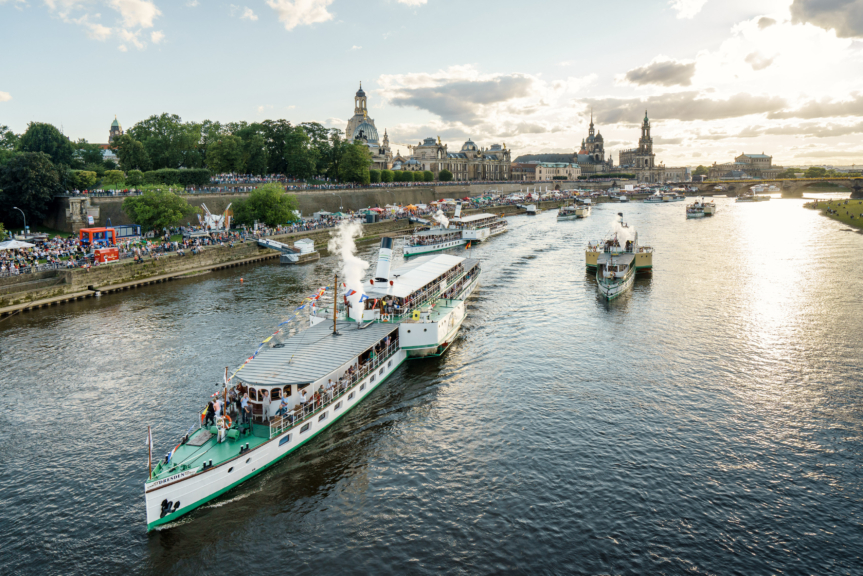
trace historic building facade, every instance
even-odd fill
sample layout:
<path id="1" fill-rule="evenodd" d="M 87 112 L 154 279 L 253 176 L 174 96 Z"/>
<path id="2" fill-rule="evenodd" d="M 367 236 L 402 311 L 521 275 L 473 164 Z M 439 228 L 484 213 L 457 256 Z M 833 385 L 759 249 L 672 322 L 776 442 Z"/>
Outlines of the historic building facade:
<path id="1" fill-rule="evenodd" d="M 591 119 L 588 132 L 588 137 L 582 141 L 581 148 L 574 159 L 581 169 L 582 174 L 589 175 L 612 171 L 614 168 L 613 159 L 610 155 L 605 159 L 604 140 L 600 132 L 595 129 L 591 110 Z"/>
<path id="2" fill-rule="evenodd" d="M 410 159 L 400 164 L 405 167 L 407 162 L 413 161 L 420 165 L 420 169 L 434 172 L 436 179 L 442 169 L 449 170 L 453 175 L 454 180 L 510 180 L 511 156 L 505 145 L 493 144 L 487 149 L 479 147 L 470 139 L 462 145 L 461 150 L 457 152 L 449 152 L 447 144 L 442 144 L 440 140 L 429 137 L 413 146 L 409 146 L 412 152 Z"/>
<path id="3" fill-rule="evenodd" d="M 386 129 L 381 143 L 373 118 L 368 117 L 367 102 L 367 97 L 360 84 L 359 90 L 355 93 L 355 109 L 353 117 L 349 119 L 345 132 L 346 139 L 351 142 L 360 141 L 368 147 L 372 157 L 371 169 L 390 169 L 393 165 L 393 155 L 389 145 L 389 141 Z"/>
<path id="4" fill-rule="evenodd" d="M 115 118 L 111 125 L 109 132 L 109 137 L 108 142 L 109 144 L 113 143 L 114 139 L 118 137 L 123 135 L 124 133 L 115 115 Z"/>
<path id="5" fill-rule="evenodd" d="M 557 179 L 576 180 L 581 176 L 581 169 L 578 164 L 569 162 L 529 162 L 525 163 L 513 163 L 511 166 L 511 180 L 518 181 L 544 181 Z"/>
<path id="6" fill-rule="evenodd" d="M 759 154 L 749 154 L 743 153 L 734 159 L 733 163 L 714 164 L 709 168 L 708 179 L 712 180 L 727 179 L 769 179 L 776 178 L 784 168 L 780 166 L 772 166 L 772 157 L 763 153 Z"/>
<path id="7" fill-rule="evenodd" d="M 689 178 L 687 169 L 683 167 L 667 167 L 662 164 L 656 165 L 655 155 L 652 148 L 653 144 L 650 122 L 646 110 L 645 115 L 641 128 L 641 136 L 638 141 L 638 147 L 621 151 L 619 155 L 619 170 L 625 172 L 631 172 L 635 173 L 638 181 L 648 183 L 683 182 Z"/>

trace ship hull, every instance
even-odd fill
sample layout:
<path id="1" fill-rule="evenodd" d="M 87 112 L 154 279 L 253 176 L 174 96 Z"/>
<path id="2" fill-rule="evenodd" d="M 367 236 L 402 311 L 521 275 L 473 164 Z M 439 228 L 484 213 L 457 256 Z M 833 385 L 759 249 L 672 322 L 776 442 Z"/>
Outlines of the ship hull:
<path id="1" fill-rule="evenodd" d="M 415 256 L 419 255 L 432 253 L 459 247 L 464 245 L 468 242 L 463 237 L 462 239 L 454 240 L 438 244 L 419 246 L 404 246 L 403 252 L 405 257 Z"/>
<path id="2" fill-rule="evenodd" d="M 603 279 L 597 273 L 597 279 L 600 295 L 605 299 L 609 301 L 618 297 L 627 291 L 634 284 L 635 272 L 635 268 L 630 268 L 625 276 L 618 281 L 610 282 Z"/>

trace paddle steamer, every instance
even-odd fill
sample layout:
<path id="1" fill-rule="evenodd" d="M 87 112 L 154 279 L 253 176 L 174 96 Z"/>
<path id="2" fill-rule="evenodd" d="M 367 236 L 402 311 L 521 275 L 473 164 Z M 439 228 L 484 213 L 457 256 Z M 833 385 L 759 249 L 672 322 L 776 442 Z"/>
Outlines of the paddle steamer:
<path id="1" fill-rule="evenodd" d="M 338 279 L 331 290 L 333 305 L 312 315 L 309 328 L 287 339 L 268 337 L 253 356 L 229 377 L 226 367 L 223 401 L 227 400 L 227 387 L 232 382 L 249 395 L 253 415 L 251 421 L 242 423 L 225 415 L 204 426 L 203 415 L 165 458 L 152 467 L 144 486 L 148 531 L 177 519 L 253 477 L 295 451 L 330 426 L 366 398 L 408 359 L 441 356 L 453 342 L 466 316 L 466 300 L 478 285 L 481 270 L 479 261 L 448 255 L 425 256 L 390 272 L 392 239 L 383 237 L 375 277 L 362 285 L 363 294 L 338 288 Z M 152 436 L 147 441 L 152 453 Z"/>
<path id="2" fill-rule="evenodd" d="M 618 297 L 632 286 L 637 272 L 652 272 L 652 262 L 653 248 L 646 246 L 641 246 L 638 241 L 638 233 L 623 222 L 623 215 L 619 212 L 621 232 L 615 232 L 609 237 L 602 241 L 588 244 L 585 255 L 587 269 L 596 273 L 597 286 L 602 297 L 609 301 Z M 630 236 L 629 240 L 618 236 Z"/>

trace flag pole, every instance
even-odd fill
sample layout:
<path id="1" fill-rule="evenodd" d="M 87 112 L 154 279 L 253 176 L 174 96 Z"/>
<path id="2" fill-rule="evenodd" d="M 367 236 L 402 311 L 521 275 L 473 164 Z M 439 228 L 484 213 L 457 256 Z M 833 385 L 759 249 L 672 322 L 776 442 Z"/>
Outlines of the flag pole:
<path id="1" fill-rule="evenodd" d="M 152 476 L 152 437 L 151 428 L 148 424 L 148 464 L 149 478 L 153 477 Z"/>
<path id="2" fill-rule="evenodd" d="M 337 273 L 335 275 L 333 292 L 334 296 L 333 305 L 333 333 L 337 335 L 337 304 L 338 282 L 338 278 Z"/>

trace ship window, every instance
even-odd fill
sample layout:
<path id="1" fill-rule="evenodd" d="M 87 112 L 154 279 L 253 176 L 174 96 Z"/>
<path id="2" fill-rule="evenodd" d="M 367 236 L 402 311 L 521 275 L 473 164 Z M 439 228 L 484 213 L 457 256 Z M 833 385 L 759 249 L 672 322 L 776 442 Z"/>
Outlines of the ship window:
<path id="1" fill-rule="evenodd" d="M 231 473 L 233 471 L 233 467 L 232 467 L 228 469 L 228 473 Z"/>
<path id="2" fill-rule="evenodd" d="M 350 400 L 354 398 L 355 392 L 351 392 L 349 395 L 348 400 Z"/>
<path id="3" fill-rule="evenodd" d="M 281 389 L 279 388 L 273 388 L 272 390 L 271 397 L 272 402 L 281 398 Z"/>
<path id="4" fill-rule="evenodd" d="M 410 333 L 412 331 L 408 330 L 407 329 L 407 333 Z"/>
<path id="5" fill-rule="evenodd" d="M 248 391 L 249 392 L 250 400 L 254 401 L 258 401 L 256 390 L 255 388 L 249 388 Z"/>
<path id="6" fill-rule="evenodd" d="M 251 458 L 249 458 L 244 462 L 247 464 L 250 462 Z"/>
<path id="7" fill-rule="evenodd" d="M 372 375 L 370 379 L 370 383 L 374 382 L 376 378 L 376 375 Z"/>
<path id="8" fill-rule="evenodd" d="M 327 417 L 327 413 L 325 412 L 320 415 L 318 420 L 319 422 L 324 421 Z"/>
<path id="9" fill-rule="evenodd" d="M 290 442 L 291 438 L 291 434 L 288 434 L 279 441 L 279 446 L 281 446 L 285 444 Z"/>
<path id="10" fill-rule="evenodd" d="M 342 403 L 340 400 L 334 407 L 334 411 L 341 409 Z"/>
<path id="11" fill-rule="evenodd" d="M 427 329 L 424 329 L 424 332 L 427 332 Z"/>
<path id="12" fill-rule="evenodd" d="M 301 429 L 300 432 L 301 434 L 307 432 L 309 429 L 311 424 L 310 423 L 306 423 Z"/>
<path id="13" fill-rule="evenodd" d="M 364 382 L 360 387 L 360 391 L 363 391 L 365 388 L 366 384 Z"/>
<path id="14" fill-rule="evenodd" d="M 383 375 L 384 372 L 384 368 L 381 368 L 379 372 L 379 375 Z"/>
<path id="15" fill-rule="evenodd" d="M 391 367 L 392 365 L 392 361 L 391 359 L 388 363 L 388 367 Z"/>

